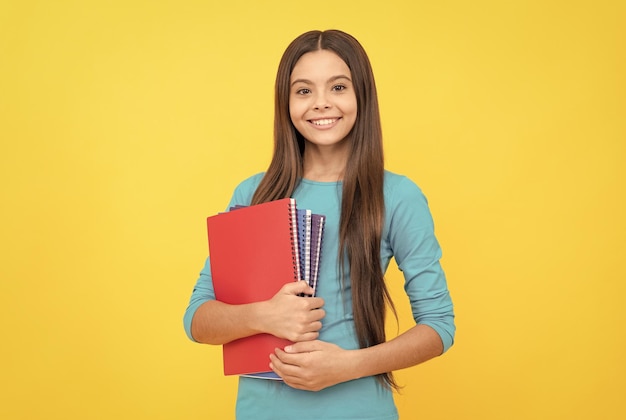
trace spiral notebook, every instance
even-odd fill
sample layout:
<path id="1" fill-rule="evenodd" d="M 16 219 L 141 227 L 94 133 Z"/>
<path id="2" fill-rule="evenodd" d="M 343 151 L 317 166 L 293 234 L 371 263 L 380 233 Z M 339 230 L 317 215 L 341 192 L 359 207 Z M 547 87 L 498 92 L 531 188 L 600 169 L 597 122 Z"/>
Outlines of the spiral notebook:
<path id="1" fill-rule="evenodd" d="M 311 252 L 311 229 L 312 217 L 311 210 L 305 209 L 297 209 L 298 237 L 300 261 L 300 278 L 310 284 Z"/>
<path id="2" fill-rule="evenodd" d="M 305 280 L 314 290 L 313 297 L 316 293 L 321 255 L 321 247 L 326 216 L 314 213 L 310 210 L 296 208 L 297 220 L 298 244 L 300 263 L 300 280 Z M 242 205 L 234 205 L 229 210 L 234 210 L 249 207 Z"/>
<path id="3" fill-rule="evenodd" d="M 299 254 L 296 204 L 294 199 L 286 198 L 218 214 L 207 218 L 207 224 L 212 276 L 216 299 L 229 304 L 241 304 L 267 300 L 273 297 L 286 282 L 300 280 L 300 261 Z M 229 342 L 223 345 L 224 375 L 256 374 L 269 371 L 269 355 L 277 348 L 283 348 L 291 342 L 268 334 L 258 334 Z"/>
<path id="4" fill-rule="evenodd" d="M 310 260 L 310 265 L 309 284 L 314 290 L 314 295 L 316 295 L 318 281 L 319 269 L 321 257 L 321 248 L 325 222 L 326 218 L 324 215 L 316 214 L 311 214 L 311 240 L 310 251 L 311 255 Z"/>

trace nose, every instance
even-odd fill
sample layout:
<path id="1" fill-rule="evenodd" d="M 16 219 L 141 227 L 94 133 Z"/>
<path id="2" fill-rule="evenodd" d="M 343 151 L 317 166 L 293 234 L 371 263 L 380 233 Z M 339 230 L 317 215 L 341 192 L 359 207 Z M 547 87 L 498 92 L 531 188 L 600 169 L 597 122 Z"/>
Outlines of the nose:
<path id="1" fill-rule="evenodd" d="M 325 109 L 329 109 L 331 106 L 325 94 L 321 93 L 316 96 L 315 101 L 313 107 L 313 109 L 317 111 Z"/>

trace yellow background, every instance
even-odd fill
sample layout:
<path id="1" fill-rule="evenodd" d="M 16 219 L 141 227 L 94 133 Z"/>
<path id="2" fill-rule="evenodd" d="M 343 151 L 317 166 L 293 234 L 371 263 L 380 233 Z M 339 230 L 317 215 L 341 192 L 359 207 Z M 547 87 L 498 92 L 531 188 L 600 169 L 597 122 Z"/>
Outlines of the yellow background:
<path id="1" fill-rule="evenodd" d="M 221 376 L 221 348 L 193 344 L 183 335 L 182 314 L 207 251 L 204 218 L 224 208 L 236 183 L 266 167 L 271 151 L 274 76 L 282 51 L 294 37 L 309 29 L 340 28 L 358 37 L 370 55 L 379 87 L 388 169 L 411 176 L 429 197 L 457 314 L 457 343 L 446 356 L 397 374 L 405 389 L 396 399 L 403 419 L 614 419 L 626 417 L 625 249 L 626 67 L 626 9 L 622 1 L 249 1 L 0 1 L 0 239 L 0 318 L 2 325 L 0 419 L 232 419 L 237 380 Z M 401 309 L 400 330 L 411 326 L 398 273 L 387 275 Z"/>

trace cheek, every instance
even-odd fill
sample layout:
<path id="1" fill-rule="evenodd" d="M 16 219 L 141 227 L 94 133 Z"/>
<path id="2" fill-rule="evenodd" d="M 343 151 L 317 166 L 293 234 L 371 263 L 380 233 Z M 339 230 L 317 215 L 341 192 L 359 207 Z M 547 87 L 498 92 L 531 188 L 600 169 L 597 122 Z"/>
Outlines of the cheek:
<path id="1" fill-rule="evenodd" d="M 344 114 L 349 115 L 356 115 L 358 106 L 357 105 L 357 101 L 355 96 L 346 96 L 341 98 L 341 102 L 336 103 L 340 107 Z"/>
<path id="2" fill-rule="evenodd" d="M 355 124 L 358 113 L 358 109 L 357 105 L 356 100 L 346 104 L 346 109 L 345 107 L 346 112 L 350 119 L 353 125 Z"/>
<path id="3" fill-rule="evenodd" d="M 351 108 L 354 115 L 356 115 L 358 110 L 357 102 L 356 97 L 353 97 L 351 103 Z"/>
<path id="4" fill-rule="evenodd" d="M 297 122 L 298 120 L 297 116 L 292 108 L 289 109 L 290 112 L 289 117 L 290 115 L 290 120 L 293 125 L 297 126 Z"/>
<path id="5" fill-rule="evenodd" d="M 288 106 L 289 112 L 290 117 L 293 119 L 295 115 L 296 111 L 296 107 L 294 102 L 290 99 Z"/>
<path id="6" fill-rule="evenodd" d="M 297 121 L 301 120 L 306 110 L 306 107 L 302 106 L 302 104 L 294 103 L 290 103 L 289 106 L 289 112 L 291 120 L 295 123 Z"/>

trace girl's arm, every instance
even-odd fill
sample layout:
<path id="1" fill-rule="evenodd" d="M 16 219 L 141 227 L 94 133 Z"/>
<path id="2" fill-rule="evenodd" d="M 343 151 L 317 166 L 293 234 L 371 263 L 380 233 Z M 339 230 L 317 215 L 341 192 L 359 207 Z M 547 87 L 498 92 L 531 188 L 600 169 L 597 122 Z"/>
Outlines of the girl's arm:
<path id="1" fill-rule="evenodd" d="M 291 341 L 310 340 L 317 338 L 321 325 L 320 320 L 326 315 L 321 308 L 325 302 L 319 298 L 306 298 L 297 296 L 302 293 L 312 294 L 312 289 L 304 282 L 285 285 L 273 298 L 267 301 L 243 305 L 229 305 L 216 300 L 211 275 L 210 260 L 208 257 L 196 283 L 183 319 L 184 326 L 187 336 L 194 341 L 213 344 L 223 344 L 236 339 L 259 333 L 268 333 Z M 227 208 L 240 204 L 248 205 L 263 175 L 257 173 L 237 186 Z"/>
<path id="2" fill-rule="evenodd" d="M 422 363 L 442 354 L 443 350 L 442 340 L 436 331 L 427 325 L 418 324 L 397 337 L 387 342 L 367 348 L 354 351 L 354 354 L 350 355 L 356 368 L 357 377 L 369 376 L 406 368 Z"/>
<path id="3" fill-rule="evenodd" d="M 270 356 L 271 362 L 270 366 L 287 384 L 295 388 L 312 391 L 317 391 L 342 382 L 406 368 L 422 363 L 441 354 L 443 350 L 443 345 L 439 334 L 433 329 L 426 325 L 417 325 L 390 341 L 369 348 L 354 350 L 344 350 L 334 344 L 321 341 L 299 342 L 285 348 L 285 352 L 276 348 L 276 353 Z"/>
<path id="4" fill-rule="evenodd" d="M 248 304 L 238 305 L 231 305 L 211 299 L 201 304 L 194 313 L 191 322 L 191 338 L 199 342 L 209 344 L 223 344 L 236 339 L 260 333 L 267 333 L 293 341 L 305 341 L 317 339 L 322 324 L 320 320 L 324 317 L 323 299 L 297 296 L 301 294 L 312 294 L 313 290 L 305 281 L 286 284 L 271 300 Z"/>
<path id="5" fill-rule="evenodd" d="M 434 227 L 426 200 L 418 187 L 406 178 L 397 180 L 395 187 L 386 198 L 388 251 L 392 252 L 405 279 L 405 289 L 408 295 L 416 325 L 396 338 L 381 344 L 358 350 L 345 350 L 333 344 L 317 341 L 296 344 L 286 347 L 285 351 L 277 350 L 271 358 L 273 369 L 291 386 L 311 390 L 318 390 L 337 383 L 366 376 L 402 369 L 424 362 L 443 353 L 453 344 L 455 330 L 453 307 L 443 271 L 439 263 L 441 250 L 434 234 Z"/>

